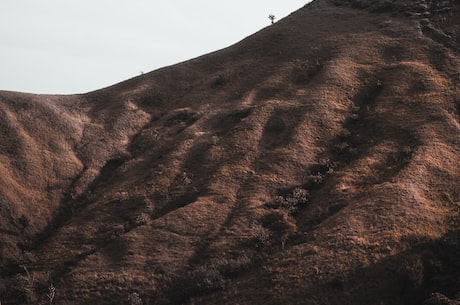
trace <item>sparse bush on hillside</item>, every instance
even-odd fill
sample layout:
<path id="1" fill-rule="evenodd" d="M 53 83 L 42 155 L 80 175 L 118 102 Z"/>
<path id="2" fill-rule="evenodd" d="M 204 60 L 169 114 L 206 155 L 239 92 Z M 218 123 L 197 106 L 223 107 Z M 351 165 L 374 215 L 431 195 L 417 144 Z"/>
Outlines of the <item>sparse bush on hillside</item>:
<path id="1" fill-rule="evenodd" d="M 325 160 L 320 160 L 320 162 L 311 169 L 311 174 L 306 178 L 308 178 L 308 182 L 307 184 L 311 187 L 317 187 L 323 183 L 326 178 L 330 175 L 334 173 L 334 170 L 337 166 L 337 162 L 327 159 L 323 159 Z"/>
<path id="2" fill-rule="evenodd" d="M 142 214 L 137 215 L 135 219 L 134 220 L 134 225 L 137 226 L 141 226 L 147 224 L 150 218 L 148 214 L 144 213 L 140 213 Z"/>
<path id="3" fill-rule="evenodd" d="M 295 214 L 303 204 L 304 205 L 307 203 L 309 198 L 309 193 L 307 190 L 297 187 L 292 190 L 292 192 L 285 196 L 277 196 L 275 199 L 275 207 L 284 209 L 291 215 Z"/>
<path id="4" fill-rule="evenodd" d="M 116 224 L 110 229 L 112 230 L 111 234 L 111 238 L 115 238 L 120 236 L 124 234 L 126 231 L 126 229 L 124 225 L 120 224 Z"/>
<path id="5" fill-rule="evenodd" d="M 192 277 L 195 281 L 195 283 L 199 289 L 203 291 L 218 290 L 225 288 L 225 284 L 226 282 L 222 275 L 218 269 L 212 266 L 200 266 L 191 273 Z"/>
<path id="6" fill-rule="evenodd" d="M 187 271 L 181 273 L 171 280 L 170 293 L 173 295 L 168 298 L 174 303 L 182 304 L 187 299 L 195 295 L 199 295 L 226 289 L 231 279 L 248 269 L 252 262 L 252 255 L 248 252 L 242 251 L 229 256 L 225 255 L 207 262 L 206 264 L 194 266 Z"/>
<path id="7" fill-rule="evenodd" d="M 129 305 L 143 305 L 143 302 L 138 293 L 134 292 L 128 296 Z"/>
<path id="8" fill-rule="evenodd" d="M 55 296 L 56 290 L 53 284 L 49 284 L 51 285 L 48 288 L 48 293 L 46 295 L 49 301 L 49 304 L 51 305 L 53 303 Z"/>
<path id="9" fill-rule="evenodd" d="M 261 248 L 268 245 L 270 241 L 270 234 L 269 230 L 262 226 L 259 222 L 256 221 L 252 223 L 250 227 L 251 231 L 250 232 L 252 236 L 252 239 L 256 248 Z"/>
<path id="10" fill-rule="evenodd" d="M 436 292 L 437 293 L 432 293 L 430 297 L 426 300 L 424 301 L 423 305 L 460 305 L 460 298 L 456 299 L 458 300 L 453 300 L 444 295 L 444 294 Z"/>
<path id="11" fill-rule="evenodd" d="M 212 292 L 218 290 L 222 290 L 226 287 L 227 281 L 216 267 L 212 265 L 201 265 L 181 275 L 175 279 L 172 289 L 174 295 L 175 301 L 182 301 L 194 295 Z"/>
<path id="12" fill-rule="evenodd" d="M 325 174 L 321 172 L 317 172 L 316 174 L 309 175 L 308 178 L 310 184 L 315 185 L 319 185 L 323 183 L 325 178 Z"/>

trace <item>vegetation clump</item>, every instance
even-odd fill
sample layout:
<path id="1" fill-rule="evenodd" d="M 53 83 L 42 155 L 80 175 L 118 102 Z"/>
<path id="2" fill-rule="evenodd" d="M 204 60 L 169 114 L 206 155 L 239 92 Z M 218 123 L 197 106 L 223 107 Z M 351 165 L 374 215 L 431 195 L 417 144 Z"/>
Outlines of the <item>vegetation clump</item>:
<path id="1" fill-rule="evenodd" d="M 309 199 L 309 194 L 308 190 L 299 187 L 295 187 L 290 193 L 285 196 L 280 195 L 275 198 L 275 202 L 274 207 L 284 209 L 291 215 L 296 214 L 302 206 L 306 205 Z"/>

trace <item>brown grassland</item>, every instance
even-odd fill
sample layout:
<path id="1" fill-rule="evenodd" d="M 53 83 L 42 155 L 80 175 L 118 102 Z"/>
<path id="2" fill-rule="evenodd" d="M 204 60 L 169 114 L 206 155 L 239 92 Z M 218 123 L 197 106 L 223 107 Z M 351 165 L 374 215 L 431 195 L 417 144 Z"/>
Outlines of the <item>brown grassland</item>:
<path id="1" fill-rule="evenodd" d="M 460 1 L 315 0 L 286 18 L 228 48 L 183 63 L 157 70 L 100 90 L 79 95 L 40 95 L 0 91 L 0 301 L 1 305 L 34 304 L 332 304 L 460 304 Z"/>

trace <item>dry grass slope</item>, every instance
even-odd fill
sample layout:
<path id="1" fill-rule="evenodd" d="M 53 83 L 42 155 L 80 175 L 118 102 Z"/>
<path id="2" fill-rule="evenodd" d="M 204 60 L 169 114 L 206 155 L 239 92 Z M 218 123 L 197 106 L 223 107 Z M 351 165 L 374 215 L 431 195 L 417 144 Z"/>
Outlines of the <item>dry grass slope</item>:
<path id="1" fill-rule="evenodd" d="M 459 1 L 424 1 L 316 0 L 288 17 L 226 49 L 187 62 L 148 73 L 105 89 L 81 95 L 53 96 L 0 92 L 0 222 L 0 302 L 4 305 L 33 304 L 275 304 L 459 304 L 460 300 L 460 216 L 460 57 Z"/>

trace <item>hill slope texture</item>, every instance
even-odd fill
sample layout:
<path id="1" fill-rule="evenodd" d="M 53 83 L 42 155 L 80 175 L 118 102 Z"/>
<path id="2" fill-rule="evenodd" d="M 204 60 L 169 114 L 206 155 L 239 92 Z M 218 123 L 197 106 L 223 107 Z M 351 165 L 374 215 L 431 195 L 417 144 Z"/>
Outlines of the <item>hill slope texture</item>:
<path id="1" fill-rule="evenodd" d="M 460 304 L 460 46 L 460 1 L 316 0 L 288 17 L 226 49 L 170 67 L 164 68 L 98 91 L 80 95 L 58 96 L 0 92 L 0 304 L 331 304 Z"/>

